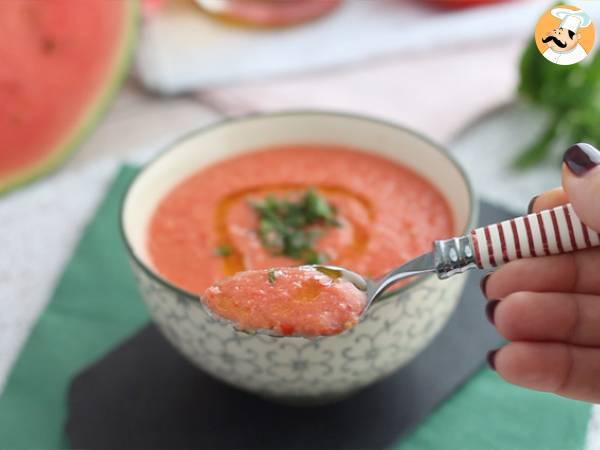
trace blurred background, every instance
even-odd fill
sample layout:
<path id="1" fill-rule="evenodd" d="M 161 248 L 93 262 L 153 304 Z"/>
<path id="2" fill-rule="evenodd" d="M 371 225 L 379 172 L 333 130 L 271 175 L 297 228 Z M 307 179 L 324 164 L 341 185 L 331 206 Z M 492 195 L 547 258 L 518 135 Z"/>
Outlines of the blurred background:
<path id="1" fill-rule="evenodd" d="M 96 41 L 112 43 L 109 49 L 99 45 L 89 62 L 100 61 L 85 93 L 100 92 L 73 102 L 65 119 L 54 127 L 78 134 L 66 147 L 47 141 L 30 146 L 31 155 L 15 156 L 10 134 L 21 118 L 12 113 L 20 108 L 43 103 L 44 113 L 52 115 L 69 101 L 67 79 L 58 71 L 43 84 L 44 74 L 22 60 L 19 24 L 6 18 L 16 9 L 5 6 L 28 0 L 4 0 L 0 8 L 0 35 L 6 33 L 0 48 L 0 188 L 0 339 L 0 392 L 31 327 L 51 296 L 52 289 L 107 187 L 122 164 L 141 164 L 184 133 L 226 118 L 255 112 L 299 108 L 349 111 L 380 117 L 407 126 L 443 144 L 464 165 L 481 197 L 521 214 L 532 196 L 560 183 L 560 154 L 567 144 L 581 140 L 600 145 L 600 56 L 591 55 L 586 62 L 569 69 L 546 62 L 536 51 L 532 38 L 537 20 L 554 2 L 537 0 L 140 0 L 126 12 L 120 26 L 82 31 L 82 37 L 97 34 Z M 60 22 L 45 23 L 59 37 L 43 37 L 44 58 L 60 52 Z M 600 1 L 575 1 L 569 3 L 584 8 L 598 24 L 600 17 Z M 600 448 L 600 412 L 590 426 L 589 448 Z M 59 56 L 58 60 L 71 74 L 78 69 Z M 49 121 L 42 120 L 26 133 L 34 135 Z M 71 8 L 76 0 L 62 0 L 60 8 Z M 119 52 L 119 61 L 106 56 L 109 51 Z M 30 83 L 15 83 L 15 74 Z M 30 175 L 19 170 L 36 167 Z"/>

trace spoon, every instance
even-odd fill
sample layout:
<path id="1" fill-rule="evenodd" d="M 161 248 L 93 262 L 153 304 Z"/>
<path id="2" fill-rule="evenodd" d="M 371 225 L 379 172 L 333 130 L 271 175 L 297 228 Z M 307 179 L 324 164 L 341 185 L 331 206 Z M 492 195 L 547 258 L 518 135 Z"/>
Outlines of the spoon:
<path id="1" fill-rule="evenodd" d="M 400 280 L 427 273 L 436 273 L 439 279 L 446 279 L 456 274 L 465 272 L 472 269 L 492 269 L 514 260 L 542 256 L 556 255 L 600 246 L 600 235 L 580 221 L 570 204 L 508 220 L 472 230 L 466 235 L 445 240 L 438 240 L 434 242 L 432 251 L 417 257 L 377 279 L 372 280 L 342 267 L 330 265 L 316 265 L 316 269 L 335 278 L 341 278 L 351 282 L 359 289 L 366 292 L 367 300 L 359 320 L 365 316 L 370 306 L 389 288 Z"/>
<path id="2" fill-rule="evenodd" d="M 398 281 L 422 274 L 433 273 L 443 280 L 460 273 L 473 269 L 491 269 L 517 259 L 561 254 L 600 246 L 600 235 L 580 221 L 571 204 L 565 205 L 475 229 L 463 236 L 434 241 L 432 251 L 417 257 L 377 279 L 372 280 L 345 268 L 333 265 L 317 265 L 307 266 L 335 280 L 349 282 L 365 295 L 364 309 L 355 316 L 352 326 L 364 318 L 370 307 L 381 295 Z M 281 334 L 269 328 L 252 329 L 252 333 L 264 334 L 280 338 Z M 293 271 L 299 268 L 279 269 Z"/>

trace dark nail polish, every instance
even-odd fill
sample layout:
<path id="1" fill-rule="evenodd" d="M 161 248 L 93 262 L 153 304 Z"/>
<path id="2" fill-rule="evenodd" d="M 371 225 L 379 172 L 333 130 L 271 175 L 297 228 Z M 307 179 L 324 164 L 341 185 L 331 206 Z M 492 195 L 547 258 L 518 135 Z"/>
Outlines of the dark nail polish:
<path id="1" fill-rule="evenodd" d="M 529 203 L 527 212 L 530 214 L 533 212 L 533 209 L 535 202 L 539 196 L 540 195 L 533 197 Z"/>
<path id="2" fill-rule="evenodd" d="M 495 324 L 495 317 L 494 317 L 496 309 L 500 302 L 499 300 L 489 300 L 487 304 L 485 309 L 486 315 L 491 324 Z"/>
<path id="3" fill-rule="evenodd" d="M 489 367 L 495 371 L 496 371 L 496 366 L 495 361 L 497 353 L 498 353 L 499 349 L 495 349 L 490 351 L 489 351 L 487 355 L 487 360 Z"/>
<path id="4" fill-rule="evenodd" d="M 600 165 L 600 151 L 591 145 L 586 143 L 579 143 L 570 147 L 564 154 L 563 161 L 567 166 L 571 172 L 577 176 L 582 176 L 591 169 Z"/>
<path id="5" fill-rule="evenodd" d="M 485 298 L 486 297 L 487 299 L 486 289 L 487 283 L 491 274 L 492 273 L 487 273 L 481 278 L 480 283 L 480 288 Z"/>

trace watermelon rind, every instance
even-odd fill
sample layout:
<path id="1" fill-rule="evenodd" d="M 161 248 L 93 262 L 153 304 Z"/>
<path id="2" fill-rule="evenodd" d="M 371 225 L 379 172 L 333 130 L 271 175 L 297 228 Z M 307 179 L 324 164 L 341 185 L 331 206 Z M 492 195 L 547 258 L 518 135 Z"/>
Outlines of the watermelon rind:
<path id="1" fill-rule="evenodd" d="M 36 180 L 40 177 L 49 173 L 61 166 L 75 151 L 93 130 L 98 122 L 105 113 L 122 84 L 129 70 L 133 57 L 134 49 L 136 44 L 141 16 L 138 0 L 120 0 L 127 4 L 123 17 L 124 23 L 124 32 L 120 46 L 115 54 L 113 67 L 103 85 L 78 122 L 72 125 L 70 131 L 59 144 L 55 146 L 53 150 L 48 153 L 47 157 L 26 168 L 17 171 L 6 176 L 0 177 L 0 195 L 23 185 Z"/>

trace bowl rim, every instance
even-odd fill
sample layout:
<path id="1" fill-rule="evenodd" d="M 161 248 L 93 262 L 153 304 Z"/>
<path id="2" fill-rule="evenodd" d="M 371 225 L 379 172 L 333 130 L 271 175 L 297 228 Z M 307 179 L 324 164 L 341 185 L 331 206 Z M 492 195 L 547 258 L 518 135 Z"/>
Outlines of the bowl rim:
<path id="1" fill-rule="evenodd" d="M 150 267 L 137 256 L 128 238 L 125 228 L 124 219 L 127 200 L 133 187 L 149 168 L 157 164 L 181 143 L 195 137 L 235 123 L 264 118 L 288 116 L 321 116 L 356 119 L 396 129 L 416 137 L 432 147 L 444 156 L 451 165 L 459 172 L 467 189 L 469 204 L 469 212 L 463 235 L 473 228 L 479 213 L 479 203 L 470 179 L 465 170 L 446 147 L 412 128 L 398 124 L 392 121 L 364 114 L 323 109 L 285 109 L 276 111 L 259 111 L 233 117 L 228 117 L 187 132 L 162 147 L 155 156 L 141 166 L 138 172 L 130 181 L 120 203 L 119 214 L 119 227 L 121 238 L 130 257 L 150 278 L 167 288 L 174 291 L 185 300 L 192 299 L 204 308 L 200 295 L 191 292 L 172 283 Z M 381 296 L 377 299 L 375 303 L 397 295 L 422 283 L 435 275 L 431 273 L 420 276 L 408 283 Z"/>

